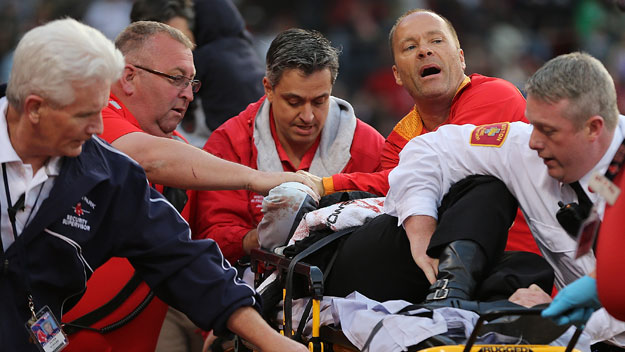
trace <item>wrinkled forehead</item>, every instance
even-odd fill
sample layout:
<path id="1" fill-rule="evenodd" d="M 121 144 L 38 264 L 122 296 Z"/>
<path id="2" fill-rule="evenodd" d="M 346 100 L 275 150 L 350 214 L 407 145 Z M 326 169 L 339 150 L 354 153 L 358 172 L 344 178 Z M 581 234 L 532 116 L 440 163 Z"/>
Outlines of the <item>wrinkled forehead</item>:
<path id="1" fill-rule="evenodd" d="M 183 74 L 189 76 L 195 75 L 195 69 L 192 51 L 182 43 L 167 35 L 162 33 L 154 36 L 147 40 L 143 47 L 135 52 L 134 55 L 129 55 L 128 59 L 133 60 L 138 64 L 150 65 L 152 69 L 164 70 L 179 70 Z"/>
<path id="2" fill-rule="evenodd" d="M 424 11 L 422 12 L 417 12 L 407 15 L 398 25 L 393 37 L 393 45 L 403 40 L 428 33 L 433 33 L 437 32 L 443 34 L 450 39 L 457 43 L 456 38 L 449 24 L 440 16 L 434 13 Z"/>

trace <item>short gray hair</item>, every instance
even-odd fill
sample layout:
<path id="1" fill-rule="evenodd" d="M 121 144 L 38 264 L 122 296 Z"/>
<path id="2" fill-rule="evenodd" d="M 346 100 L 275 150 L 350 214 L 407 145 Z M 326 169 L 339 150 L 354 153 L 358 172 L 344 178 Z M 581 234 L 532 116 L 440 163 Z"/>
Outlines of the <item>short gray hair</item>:
<path id="1" fill-rule="evenodd" d="M 141 51 L 148 40 L 158 34 L 164 34 L 179 42 L 192 51 L 194 46 L 190 39 L 179 30 L 163 23 L 152 21 L 137 21 L 126 27 L 117 37 L 115 41 L 115 45 L 123 54 L 126 58 L 129 54 Z"/>
<path id="2" fill-rule="evenodd" d="M 548 103 L 556 103 L 564 99 L 571 103 L 569 109 L 565 113 L 567 118 L 571 120 L 577 128 L 582 128 L 587 119 L 598 114 L 603 117 L 607 129 L 611 131 L 616 127 L 619 113 L 617 105 L 617 98 L 614 83 L 611 76 L 601 62 L 587 53 L 574 52 L 569 54 L 560 55 L 550 60 L 534 73 L 527 82 L 525 88 L 527 94 Z"/>
<path id="3" fill-rule="evenodd" d="M 115 49 L 114 44 L 100 32 L 71 18 L 51 21 L 43 26 L 36 27 L 25 34 L 16 47 L 13 59 L 13 64 L 7 88 L 7 98 L 10 104 L 21 112 L 27 95 L 35 94 L 50 100 L 53 104 L 62 107 L 73 103 L 75 98 L 74 91 L 76 87 L 84 87 L 97 81 L 104 81 L 112 83 L 120 77 L 124 66 L 124 59 L 121 53 Z"/>
<path id="4" fill-rule="evenodd" d="M 331 76 L 331 82 L 333 85 L 338 74 L 339 63 L 338 60 L 339 50 L 331 46 L 330 41 L 317 31 L 293 28 L 281 32 L 272 42 L 268 50 L 266 58 L 266 76 L 272 87 L 275 87 L 279 82 L 284 71 L 291 69 L 297 69 L 308 75 L 326 68 L 330 70 Z"/>

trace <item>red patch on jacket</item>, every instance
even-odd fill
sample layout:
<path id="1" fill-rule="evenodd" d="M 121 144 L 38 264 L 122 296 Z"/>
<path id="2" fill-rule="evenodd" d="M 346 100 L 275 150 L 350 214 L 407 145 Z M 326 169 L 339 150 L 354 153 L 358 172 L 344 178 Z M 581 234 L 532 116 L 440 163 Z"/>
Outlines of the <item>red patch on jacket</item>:
<path id="1" fill-rule="evenodd" d="M 507 136 L 509 129 L 509 123 L 505 122 L 501 123 L 490 124 L 478 126 L 472 131 L 470 144 L 474 146 L 483 146 L 500 147 L 504 142 Z"/>

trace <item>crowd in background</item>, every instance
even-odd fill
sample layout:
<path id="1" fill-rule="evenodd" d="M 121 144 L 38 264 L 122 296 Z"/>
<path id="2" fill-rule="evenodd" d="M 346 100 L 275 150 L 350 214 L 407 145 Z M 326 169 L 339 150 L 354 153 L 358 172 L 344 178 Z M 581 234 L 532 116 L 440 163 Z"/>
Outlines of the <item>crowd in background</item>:
<path id="1" fill-rule="evenodd" d="M 398 15 L 410 8 L 429 8 L 447 17 L 455 26 L 466 58 L 468 74 L 476 72 L 506 79 L 521 89 L 526 79 L 547 60 L 557 55 L 577 50 L 583 50 L 600 59 L 608 68 L 614 79 L 619 97 L 619 109 L 625 112 L 625 30 L 625 16 L 611 0 L 399 0 L 384 1 L 364 0 L 314 0 L 286 1 L 234 0 L 235 4 L 243 16 L 254 39 L 259 56 L 263 58 L 269 44 L 278 32 L 290 27 L 298 27 L 320 30 L 341 50 L 340 73 L 332 95 L 351 101 L 358 117 L 371 124 L 385 136 L 413 104 L 412 100 L 402 88 L 396 85 L 390 68 L 392 64 L 388 42 L 388 33 Z M 112 40 L 128 23 L 132 0 L 0 0 L 0 81 L 6 82 L 11 60 L 11 52 L 22 34 L 31 28 L 48 20 L 68 16 L 76 18 L 100 30 Z"/>

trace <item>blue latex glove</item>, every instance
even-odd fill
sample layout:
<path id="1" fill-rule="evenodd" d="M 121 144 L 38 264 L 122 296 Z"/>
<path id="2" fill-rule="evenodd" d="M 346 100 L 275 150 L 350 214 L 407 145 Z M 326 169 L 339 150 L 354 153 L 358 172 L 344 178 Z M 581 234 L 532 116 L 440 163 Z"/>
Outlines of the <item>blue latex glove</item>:
<path id="1" fill-rule="evenodd" d="M 563 325 L 571 323 L 579 326 L 586 323 L 594 311 L 601 307 L 598 297 L 595 279 L 588 276 L 584 276 L 568 285 L 558 293 L 549 307 L 542 311 L 541 316 L 550 318 L 560 325 Z"/>

